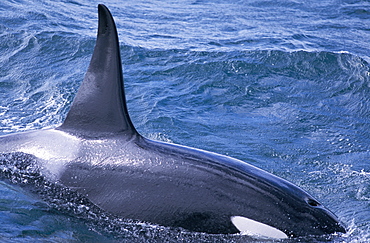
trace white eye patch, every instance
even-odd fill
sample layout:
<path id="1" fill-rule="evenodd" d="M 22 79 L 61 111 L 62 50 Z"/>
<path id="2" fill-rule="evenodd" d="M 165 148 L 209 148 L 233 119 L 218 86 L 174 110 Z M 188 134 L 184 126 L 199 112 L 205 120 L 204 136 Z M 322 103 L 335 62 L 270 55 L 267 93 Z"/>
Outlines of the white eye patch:
<path id="1" fill-rule="evenodd" d="M 235 227 L 239 230 L 242 235 L 245 235 L 257 237 L 264 237 L 278 239 L 285 239 L 289 237 L 283 232 L 273 227 L 241 216 L 233 216 L 232 215 L 231 220 Z"/>

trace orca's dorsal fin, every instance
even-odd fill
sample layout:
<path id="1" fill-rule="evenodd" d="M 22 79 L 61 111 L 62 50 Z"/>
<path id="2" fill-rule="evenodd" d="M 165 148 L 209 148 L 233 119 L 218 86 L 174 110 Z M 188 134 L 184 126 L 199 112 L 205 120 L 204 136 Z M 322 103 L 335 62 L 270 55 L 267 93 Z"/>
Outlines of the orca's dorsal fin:
<path id="1" fill-rule="evenodd" d="M 124 132 L 128 134 L 132 134 L 137 133 L 130 119 L 127 108 L 124 90 L 121 59 L 118 37 L 115 23 L 111 14 L 107 7 L 98 4 L 99 20 L 98 33 L 95 48 L 87 72 L 64 122 L 58 129 L 65 130 L 83 136 L 95 136 Z"/>

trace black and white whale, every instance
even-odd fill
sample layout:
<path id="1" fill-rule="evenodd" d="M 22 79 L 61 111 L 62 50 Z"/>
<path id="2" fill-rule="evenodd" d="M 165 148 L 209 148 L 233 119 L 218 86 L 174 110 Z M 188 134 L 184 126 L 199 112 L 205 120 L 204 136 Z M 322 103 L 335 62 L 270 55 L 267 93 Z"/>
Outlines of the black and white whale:
<path id="1" fill-rule="evenodd" d="M 149 140 L 138 133 L 130 119 L 126 105 L 123 82 L 119 44 L 115 23 L 108 9 L 103 5 L 99 5 L 99 24 L 96 44 L 89 68 L 63 124 L 57 128 L 13 134 L 0 137 L 0 151 L 2 155 L 20 154 L 32 156 L 46 179 L 82 194 L 102 210 L 121 217 L 139 220 L 170 227 L 180 227 L 192 231 L 221 234 L 243 233 L 260 235 L 273 238 L 285 238 L 346 232 L 337 217 L 306 192 L 287 181 L 239 160 L 218 154 L 184 146 Z"/>

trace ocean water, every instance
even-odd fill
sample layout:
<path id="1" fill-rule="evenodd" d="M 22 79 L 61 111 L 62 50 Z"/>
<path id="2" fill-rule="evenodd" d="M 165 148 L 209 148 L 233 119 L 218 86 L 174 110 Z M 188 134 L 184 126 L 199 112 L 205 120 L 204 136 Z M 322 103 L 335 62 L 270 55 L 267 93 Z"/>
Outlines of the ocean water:
<path id="1" fill-rule="evenodd" d="M 95 42 L 97 23 L 97 3 L 104 3 L 111 11 L 118 27 L 129 113 L 139 132 L 149 138 L 196 147 L 238 158 L 286 179 L 302 187 L 334 212 L 348 228 L 348 234 L 313 238 L 287 240 L 286 242 L 370 242 L 370 5 L 370 1 L 350 0 L 317 0 L 313 1 L 285 0 L 266 1 L 260 0 L 233 1 L 227 0 L 148 0 L 123 1 L 67 0 L 56 1 L 36 0 L 1 0 L 0 6 L 0 135 L 57 126 L 62 123 L 87 68 Z M 268 242 L 274 242 L 268 239 L 255 239 L 244 236 L 211 235 L 187 232 L 112 217 L 81 202 L 44 201 L 16 183 L 2 180 L 0 184 L 0 242 Z"/>

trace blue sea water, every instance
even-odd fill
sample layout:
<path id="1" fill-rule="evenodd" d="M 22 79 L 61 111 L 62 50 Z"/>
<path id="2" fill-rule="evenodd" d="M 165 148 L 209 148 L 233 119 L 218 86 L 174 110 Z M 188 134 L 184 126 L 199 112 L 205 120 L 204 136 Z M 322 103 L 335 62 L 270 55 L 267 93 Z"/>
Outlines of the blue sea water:
<path id="1" fill-rule="evenodd" d="M 118 26 L 129 113 L 139 132 L 150 138 L 196 147 L 238 158 L 286 179 L 302 187 L 334 212 L 347 226 L 348 234 L 329 237 L 287 240 L 287 242 L 370 242 L 370 2 L 357 0 L 322 0 L 318 1 L 284 0 L 267 1 L 257 0 L 234 1 L 226 0 L 148 0 L 123 1 L 67 0 L 54 1 L 38 0 L 1 0 L 0 6 L 0 135 L 57 126 L 63 121 L 86 70 L 94 47 L 97 27 L 97 3 L 105 3 L 110 9 Z M 71 211 L 65 205 L 51 204 L 43 201 L 19 185 L 0 180 L 0 242 L 247 242 L 273 242 L 267 239 L 254 239 L 243 236 L 209 235 L 135 223 L 89 211 L 88 206 L 76 205 Z"/>

